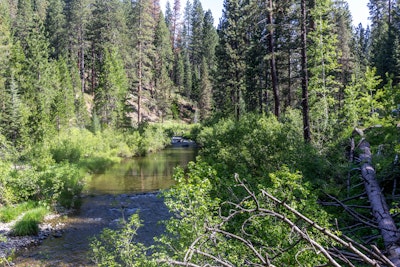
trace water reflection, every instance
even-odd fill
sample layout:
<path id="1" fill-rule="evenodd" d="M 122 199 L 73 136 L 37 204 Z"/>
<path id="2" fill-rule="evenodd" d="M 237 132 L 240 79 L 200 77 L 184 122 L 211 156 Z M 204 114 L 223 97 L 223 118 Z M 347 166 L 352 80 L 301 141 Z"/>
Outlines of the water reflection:
<path id="1" fill-rule="evenodd" d="M 176 166 L 186 166 L 189 161 L 194 161 L 197 154 L 197 148 L 184 148 L 179 147 L 175 148 L 168 148 L 162 151 L 142 157 L 125 160 L 119 164 L 117 164 L 103 173 L 93 175 L 88 184 L 88 193 L 99 194 L 111 194 L 134 193 L 146 192 L 169 188 L 175 182 L 172 178 L 173 170 Z"/>

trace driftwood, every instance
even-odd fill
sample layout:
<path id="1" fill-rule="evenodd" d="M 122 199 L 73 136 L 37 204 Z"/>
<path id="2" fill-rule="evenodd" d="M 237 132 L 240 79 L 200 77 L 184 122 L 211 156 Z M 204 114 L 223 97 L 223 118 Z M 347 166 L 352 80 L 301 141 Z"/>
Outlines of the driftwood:
<path id="1" fill-rule="evenodd" d="M 361 168 L 361 172 L 366 192 L 371 206 L 372 214 L 376 221 L 382 237 L 389 258 L 393 263 L 396 266 L 400 267 L 400 233 L 389 211 L 389 209 L 381 189 L 376 179 L 376 173 L 374 168 L 372 165 L 372 155 L 370 149 L 370 145 L 367 141 L 363 139 L 358 146 L 361 152 L 359 157 Z"/>

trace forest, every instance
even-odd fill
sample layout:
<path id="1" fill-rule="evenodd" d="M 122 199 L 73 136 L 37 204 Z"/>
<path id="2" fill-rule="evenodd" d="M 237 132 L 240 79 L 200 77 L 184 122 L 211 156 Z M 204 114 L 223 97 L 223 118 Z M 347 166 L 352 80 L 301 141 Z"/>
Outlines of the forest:
<path id="1" fill-rule="evenodd" d="M 165 222 L 166 232 L 149 247 L 134 241 L 141 222 L 139 213 L 124 221 L 118 230 L 105 229 L 102 235 L 93 240 L 91 258 L 99 266 L 400 266 L 400 190 L 399 186 L 400 66 L 400 0 L 368 0 L 370 25 L 353 26 L 347 0 L 224 0 L 222 16 L 217 24 L 210 10 L 204 10 L 200 0 L 167 2 L 165 9 L 158 0 L 0 0 L 0 221 L 7 222 L 25 214 L 13 229 L 15 235 L 35 234 L 44 214 L 79 206 L 79 196 L 89 175 L 127 158 L 146 154 L 165 148 L 173 135 L 181 134 L 196 141 L 200 145 L 199 157 L 185 169 L 176 168 L 174 176 L 177 184 L 161 193 L 173 217 Z"/>

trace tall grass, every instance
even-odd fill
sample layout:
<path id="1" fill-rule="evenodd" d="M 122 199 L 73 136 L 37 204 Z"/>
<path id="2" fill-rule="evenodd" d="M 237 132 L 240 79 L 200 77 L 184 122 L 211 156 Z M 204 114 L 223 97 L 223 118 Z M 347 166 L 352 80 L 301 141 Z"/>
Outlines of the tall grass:
<path id="1" fill-rule="evenodd" d="M 39 233 L 39 225 L 43 220 L 48 211 L 45 207 L 39 207 L 29 211 L 14 225 L 12 230 L 13 234 L 17 236 L 36 235 Z"/>
<path id="2" fill-rule="evenodd" d="M 0 221 L 3 222 L 9 222 L 16 219 L 18 216 L 24 212 L 28 211 L 28 210 L 36 207 L 37 205 L 38 204 L 32 201 L 27 201 L 29 202 L 25 202 L 15 205 L 10 205 L 0 208 Z"/>

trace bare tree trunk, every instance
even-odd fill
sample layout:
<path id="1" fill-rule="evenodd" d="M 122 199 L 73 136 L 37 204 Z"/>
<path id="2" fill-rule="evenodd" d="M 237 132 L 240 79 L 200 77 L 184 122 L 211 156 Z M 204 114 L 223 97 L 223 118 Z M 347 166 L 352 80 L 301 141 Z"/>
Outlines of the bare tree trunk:
<path id="1" fill-rule="evenodd" d="M 400 235 L 395 223 L 389 211 L 389 209 L 380 187 L 376 179 L 376 174 L 372 164 L 372 157 L 370 149 L 370 144 L 364 140 L 359 144 L 359 149 L 362 151 L 360 155 L 361 167 L 361 172 L 365 187 L 371 207 L 373 215 L 378 224 L 384 244 L 389 256 L 389 258 L 395 266 L 400 266 L 400 248 L 399 243 L 400 239 Z"/>
<path id="2" fill-rule="evenodd" d="M 279 118 L 280 116 L 280 105 L 279 92 L 278 81 L 276 64 L 275 51 L 274 35 L 273 16 L 273 4 L 272 0 L 269 0 L 268 3 L 268 18 L 267 16 L 268 22 L 269 33 L 268 36 L 268 43 L 270 58 L 270 64 L 272 81 L 272 85 L 274 97 L 274 112 L 276 117 Z"/>
<path id="3" fill-rule="evenodd" d="M 302 102 L 303 124 L 303 129 L 304 141 L 307 143 L 311 142 L 311 134 L 309 114 L 308 93 L 308 78 L 307 55 L 307 19 L 306 4 L 306 0 L 302 0 L 301 3 L 302 20 L 301 23 L 301 56 L 302 78 Z"/>

